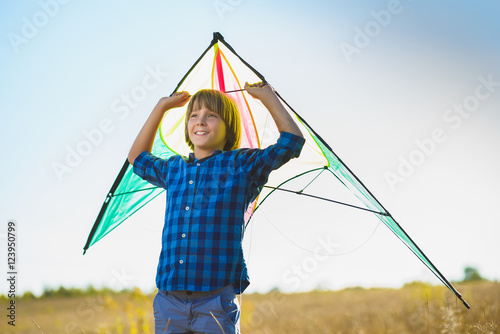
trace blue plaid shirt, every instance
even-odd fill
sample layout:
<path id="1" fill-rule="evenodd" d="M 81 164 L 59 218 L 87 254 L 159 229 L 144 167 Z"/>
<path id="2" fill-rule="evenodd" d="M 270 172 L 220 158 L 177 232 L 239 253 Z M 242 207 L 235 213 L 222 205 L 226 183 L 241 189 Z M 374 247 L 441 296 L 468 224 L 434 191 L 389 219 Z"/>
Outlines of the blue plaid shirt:
<path id="1" fill-rule="evenodd" d="M 198 161 L 191 152 L 189 158 L 178 155 L 165 159 L 158 158 L 146 151 L 141 153 L 134 162 L 134 173 L 154 185 L 165 188 L 167 196 L 165 220 L 162 236 L 162 248 L 157 269 L 156 284 L 159 289 L 167 291 L 181 290 L 202 291 L 210 291 L 232 284 L 237 294 L 243 292 L 250 283 L 243 255 L 242 243 L 245 211 L 258 195 L 272 170 L 277 169 L 294 157 L 298 157 L 305 140 L 300 137 L 283 131 L 276 144 L 263 149 L 240 149 L 229 151 L 216 151 L 210 156 Z"/>

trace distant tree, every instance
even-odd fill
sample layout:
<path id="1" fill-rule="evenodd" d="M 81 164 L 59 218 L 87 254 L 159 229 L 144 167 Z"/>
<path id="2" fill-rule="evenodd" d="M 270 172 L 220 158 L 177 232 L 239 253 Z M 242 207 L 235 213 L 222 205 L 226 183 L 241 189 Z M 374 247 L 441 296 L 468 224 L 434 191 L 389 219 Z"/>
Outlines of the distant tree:
<path id="1" fill-rule="evenodd" d="M 69 290 L 62 286 L 60 286 L 58 290 L 55 293 L 55 295 L 59 296 L 66 297 L 70 296 L 71 294 Z"/>
<path id="2" fill-rule="evenodd" d="M 56 292 L 57 291 L 49 287 L 44 287 L 43 294 L 42 292 L 42 297 L 51 297 L 55 296 Z"/>
<path id="3" fill-rule="evenodd" d="M 474 281 L 484 280 L 484 279 L 479 273 L 478 269 L 473 267 L 466 267 L 464 270 L 465 277 L 464 278 L 463 282 L 467 282 Z"/>
<path id="4" fill-rule="evenodd" d="M 273 288 L 269 290 L 269 293 L 281 293 L 281 291 L 279 287 L 278 286 L 274 286 Z"/>
<path id="5" fill-rule="evenodd" d="M 25 300 L 29 300 L 36 299 L 36 297 L 31 291 L 27 291 L 22 295 L 22 299 Z"/>
<path id="6" fill-rule="evenodd" d="M 57 290 L 52 288 L 45 287 L 43 292 L 42 297 L 68 297 L 72 296 L 83 295 L 82 290 L 75 288 L 65 288 L 65 287 L 61 285 Z"/>
<path id="7" fill-rule="evenodd" d="M 92 285 L 88 285 L 85 290 L 84 293 L 87 295 L 94 295 L 100 292 Z"/>

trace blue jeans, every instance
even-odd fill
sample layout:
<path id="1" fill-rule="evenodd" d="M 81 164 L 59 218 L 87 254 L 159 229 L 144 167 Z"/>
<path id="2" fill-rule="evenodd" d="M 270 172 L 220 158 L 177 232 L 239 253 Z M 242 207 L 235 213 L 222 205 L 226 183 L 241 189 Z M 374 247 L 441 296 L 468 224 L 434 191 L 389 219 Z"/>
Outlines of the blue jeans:
<path id="1" fill-rule="evenodd" d="M 232 285 L 230 285 L 220 289 L 208 292 L 184 291 L 168 291 L 159 290 L 153 301 L 153 305 L 155 321 L 155 334 L 178 333 L 197 333 L 240 334 L 239 323 L 240 311 L 239 304 Z"/>

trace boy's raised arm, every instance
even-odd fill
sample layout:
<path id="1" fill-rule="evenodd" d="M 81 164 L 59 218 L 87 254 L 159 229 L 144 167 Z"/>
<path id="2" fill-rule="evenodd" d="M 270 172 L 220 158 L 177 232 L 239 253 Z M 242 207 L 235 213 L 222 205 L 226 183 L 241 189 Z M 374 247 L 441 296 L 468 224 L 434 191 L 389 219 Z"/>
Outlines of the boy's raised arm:
<path id="1" fill-rule="evenodd" d="M 270 86 L 261 82 L 253 84 L 249 84 L 246 82 L 244 88 L 251 96 L 260 100 L 270 112 L 280 132 L 287 132 L 303 137 L 302 133 L 296 123 L 283 106 Z"/>
<path id="2" fill-rule="evenodd" d="M 161 98 L 144 124 L 136 138 L 130 150 L 128 157 L 129 164 L 133 164 L 138 155 L 144 151 L 151 152 L 156 132 L 163 117 L 166 111 L 172 108 L 181 107 L 185 105 L 190 100 L 190 96 L 188 92 L 178 92 L 171 95 L 173 96 Z"/>

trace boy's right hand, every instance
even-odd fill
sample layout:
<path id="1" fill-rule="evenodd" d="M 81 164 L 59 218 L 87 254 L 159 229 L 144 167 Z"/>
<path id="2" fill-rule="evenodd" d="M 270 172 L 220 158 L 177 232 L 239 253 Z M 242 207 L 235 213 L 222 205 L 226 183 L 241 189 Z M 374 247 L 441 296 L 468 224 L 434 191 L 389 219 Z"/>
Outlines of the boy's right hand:
<path id="1" fill-rule="evenodd" d="M 167 110 L 183 106 L 192 98 L 188 92 L 177 92 L 168 97 L 161 98 L 141 129 L 134 142 L 128 156 L 129 163 L 133 165 L 135 160 L 140 153 L 144 151 L 151 152 L 153 145 L 155 136 L 162 118 Z"/>
<path id="2" fill-rule="evenodd" d="M 161 98 L 159 102 L 158 103 L 164 111 L 170 109 L 184 106 L 190 99 L 191 97 L 189 93 L 185 91 L 181 92 L 176 92 L 170 96 Z"/>

